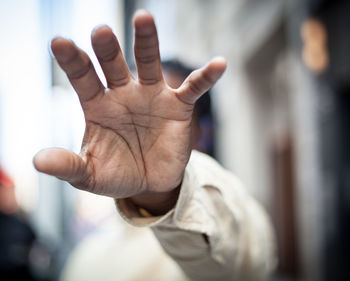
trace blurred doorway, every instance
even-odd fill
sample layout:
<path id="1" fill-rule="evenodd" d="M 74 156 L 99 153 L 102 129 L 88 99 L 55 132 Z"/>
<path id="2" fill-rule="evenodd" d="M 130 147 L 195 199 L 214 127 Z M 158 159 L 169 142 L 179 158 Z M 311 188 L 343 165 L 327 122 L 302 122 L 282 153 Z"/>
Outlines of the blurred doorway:
<path id="1" fill-rule="evenodd" d="M 296 189 L 296 182 L 294 154 L 295 140 L 293 128 L 291 93 L 290 85 L 291 81 L 290 68 L 290 60 L 288 54 L 286 25 L 282 19 L 250 57 L 246 65 L 246 69 L 248 81 L 252 115 L 251 122 L 252 129 L 251 144 L 254 157 L 253 173 L 256 177 L 256 186 L 265 191 L 265 206 L 270 213 L 276 230 L 278 249 L 279 262 L 277 275 L 284 278 L 295 279 L 300 278 L 297 231 Z"/>

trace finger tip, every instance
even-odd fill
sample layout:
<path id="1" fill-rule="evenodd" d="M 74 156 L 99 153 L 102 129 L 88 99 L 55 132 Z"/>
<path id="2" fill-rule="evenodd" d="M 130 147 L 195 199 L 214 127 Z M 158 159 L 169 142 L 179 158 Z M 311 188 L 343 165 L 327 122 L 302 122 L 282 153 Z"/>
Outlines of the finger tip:
<path id="1" fill-rule="evenodd" d="M 33 157 L 33 164 L 36 170 L 40 171 L 38 172 L 43 172 L 44 170 L 45 164 L 47 157 L 47 151 L 48 150 L 44 149 L 40 151 Z"/>
<path id="2" fill-rule="evenodd" d="M 64 62 L 76 53 L 76 46 L 72 40 L 59 36 L 56 37 L 54 37 L 51 41 L 51 50 L 54 57 L 59 60 L 63 62 Z"/>
<path id="3" fill-rule="evenodd" d="M 224 69 L 226 69 L 227 65 L 227 60 L 222 56 L 216 56 L 218 57 L 214 57 L 212 61 L 213 62 L 218 66 Z"/>
<path id="4" fill-rule="evenodd" d="M 134 20 L 136 18 L 145 17 L 152 18 L 152 17 L 151 13 L 144 9 L 138 9 L 134 14 L 134 18 L 133 16 Z"/>
<path id="5" fill-rule="evenodd" d="M 95 26 L 91 33 L 91 38 L 96 39 L 98 40 L 103 39 L 107 36 L 109 36 L 114 33 L 113 32 L 111 27 L 105 24 L 102 24 Z"/>
<path id="6" fill-rule="evenodd" d="M 220 77 L 225 71 L 227 67 L 227 61 L 224 57 L 220 56 L 216 56 L 218 57 L 214 57 L 211 62 L 212 69 L 217 73 L 218 77 Z"/>
<path id="7" fill-rule="evenodd" d="M 143 9 L 140 9 L 136 11 L 133 17 L 133 22 L 136 28 L 137 27 L 141 27 L 141 26 L 146 24 L 153 23 L 154 21 L 153 16 L 147 11 Z"/>
<path id="8" fill-rule="evenodd" d="M 46 148 L 37 152 L 37 153 L 33 158 L 33 163 L 36 169 L 42 172 L 46 170 L 47 170 L 48 167 L 52 166 L 52 160 L 53 160 L 59 156 L 59 153 L 63 150 L 60 148 Z"/>
<path id="9" fill-rule="evenodd" d="M 61 36 L 56 36 L 52 38 L 51 43 L 51 47 L 52 51 L 53 49 L 61 46 L 62 45 L 66 44 L 67 41 L 69 41 L 65 38 Z"/>
<path id="10" fill-rule="evenodd" d="M 51 45 L 50 43 L 51 50 L 53 54 L 54 55 L 62 49 L 66 43 L 66 40 L 62 37 L 56 37 L 51 40 Z"/>
<path id="11" fill-rule="evenodd" d="M 58 41 L 64 39 L 62 36 L 58 35 L 56 36 L 54 36 L 51 40 L 51 44 L 52 44 L 56 41 Z"/>

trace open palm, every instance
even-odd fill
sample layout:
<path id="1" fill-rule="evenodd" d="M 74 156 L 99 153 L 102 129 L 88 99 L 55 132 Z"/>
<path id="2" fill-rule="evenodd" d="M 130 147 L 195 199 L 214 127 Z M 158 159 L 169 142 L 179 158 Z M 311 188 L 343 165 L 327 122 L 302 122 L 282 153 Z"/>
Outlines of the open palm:
<path id="1" fill-rule="evenodd" d="M 171 89 L 165 82 L 163 78 L 159 53 L 157 33 L 152 16 L 144 11 L 138 11 L 134 17 L 135 35 L 135 43 L 134 47 L 138 76 L 137 81 L 133 78 L 127 66 L 115 36 L 108 26 L 100 26 L 92 32 L 92 44 L 107 81 L 107 88 L 101 83 L 87 54 L 75 46 L 73 42 L 62 38 L 57 38 L 52 41 L 52 50 L 58 62 L 67 75 L 78 95 L 85 115 L 86 127 L 80 155 L 63 149 L 47 149 L 38 153 L 34 160 L 35 167 L 40 171 L 67 181 L 77 188 L 117 198 L 124 198 L 146 193 L 166 193 L 180 185 L 191 150 L 191 119 L 195 101 L 216 82 L 223 72 L 226 65 L 224 59 L 218 58 L 211 61 L 207 66 L 192 73 L 179 89 Z"/>

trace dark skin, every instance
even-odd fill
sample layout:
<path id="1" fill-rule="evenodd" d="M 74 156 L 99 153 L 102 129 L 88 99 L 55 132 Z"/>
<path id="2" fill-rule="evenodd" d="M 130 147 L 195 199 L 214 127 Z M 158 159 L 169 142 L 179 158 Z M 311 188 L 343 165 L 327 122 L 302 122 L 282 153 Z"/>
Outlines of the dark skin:
<path id="1" fill-rule="evenodd" d="M 101 83 L 87 54 L 78 48 L 72 41 L 59 37 L 52 41 L 51 48 L 60 66 L 66 73 L 79 98 L 85 116 L 86 126 L 81 151 L 79 155 L 67 150 L 54 148 L 40 151 L 34 158 L 34 164 L 37 170 L 64 180 L 79 189 L 116 198 L 128 198 L 141 207 L 145 208 L 154 214 L 163 214 L 175 204 L 185 169 L 191 150 L 191 126 L 194 104 L 201 95 L 214 85 L 227 67 L 224 58 L 215 58 L 204 67 L 192 73 L 177 90 L 168 86 L 163 77 L 159 53 L 157 32 L 152 16 L 145 11 L 137 11 L 134 17 L 135 39 L 134 50 L 137 68 L 138 80 L 132 77 L 121 51 L 116 37 L 108 26 L 101 26 L 93 30 L 91 37 L 94 51 L 102 68 L 107 81 L 107 88 Z"/>

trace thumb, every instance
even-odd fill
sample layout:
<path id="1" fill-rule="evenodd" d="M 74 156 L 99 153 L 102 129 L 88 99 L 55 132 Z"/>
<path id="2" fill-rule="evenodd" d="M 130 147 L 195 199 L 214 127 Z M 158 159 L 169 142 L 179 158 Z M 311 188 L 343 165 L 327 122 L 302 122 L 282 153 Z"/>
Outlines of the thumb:
<path id="1" fill-rule="evenodd" d="M 178 90 L 178 96 L 180 100 L 186 103 L 194 104 L 196 100 L 213 86 L 222 75 L 226 68 L 226 60 L 221 57 L 217 57 L 213 59 L 212 58 L 211 62 L 202 68 L 194 71 L 189 75 L 183 83 Z"/>
<path id="2" fill-rule="evenodd" d="M 33 159 L 33 163 L 36 169 L 41 172 L 51 175 L 55 176 L 60 179 L 67 181 L 75 185 L 80 185 L 86 178 L 86 174 L 87 174 L 85 162 L 83 160 L 80 156 L 70 151 L 64 149 L 56 148 L 49 149 L 45 149 L 37 153 Z"/>

